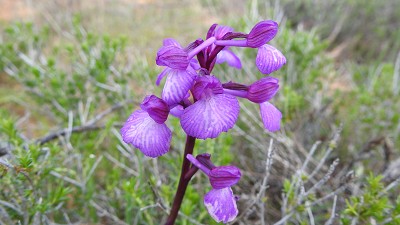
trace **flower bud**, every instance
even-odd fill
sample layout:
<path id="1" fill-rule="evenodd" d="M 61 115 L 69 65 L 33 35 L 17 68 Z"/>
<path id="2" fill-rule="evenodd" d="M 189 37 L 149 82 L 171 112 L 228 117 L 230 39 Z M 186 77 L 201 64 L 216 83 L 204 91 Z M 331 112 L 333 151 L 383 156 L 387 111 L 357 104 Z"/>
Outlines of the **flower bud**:
<path id="1" fill-rule="evenodd" d="M 229 187 L 237 183 L 240 179 L 241 175 L 240 171 L 237 167 L 233 166 L 221 166 L 211 169 L 208 175 L 210 180 L 210 182 L 213 188 L 218 189 Z"/>
<path id="2" fill-rule="evenodd" d="M 265 102 L 269 100 L 275 95 L 279 88 L 278 79 L 273 77 L 266 77 L 257 81 L 251 85 L 250 85 L 248 90 L 247 97 L 250 101 L 257 103 L 261 103 Z"/>
<path id="3" fill-rule="evenodd" d="M 189 64 L 188 55 L 183 49 L 178 46 L 174 45 L 168 45 L 162 47 L 158 50 L 156 60 L 156 64 L 160 66 L 167 66 L 173 69 L 185 70 L 188 66 Z"/>
<path id="4" fill-rule="evenodd" d="M 274 38 L 278 31 L 278 25 L 275 21 L 269 20 L 265 20 L 267 21 L 262 21 L 256 24 L 252 29 L 248 35 L 247 40 L 247 44 L 248 46 L 253 48 L 257 48 L 265 44 Z"/>
<path id="5" fill-rule="evenodd" d="M 167 118 L 169 113 L 169 109 L 168 104 L 161 99 L 154 95 L 150 95 L 146 96 L 141 105 L 140 105 L 143 110 L 146 111 L 153 120 L 158 123 L 161 124 L 165 122 Z"/>

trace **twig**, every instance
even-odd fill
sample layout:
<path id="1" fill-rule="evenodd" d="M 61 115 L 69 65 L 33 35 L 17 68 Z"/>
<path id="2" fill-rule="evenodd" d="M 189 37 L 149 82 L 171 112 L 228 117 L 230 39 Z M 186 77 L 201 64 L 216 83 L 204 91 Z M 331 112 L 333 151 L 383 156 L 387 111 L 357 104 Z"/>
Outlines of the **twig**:
<path id="1" fill-rule="evenodd" d="M 285 216 L 275 223 L 274 224 L 274 225 L 278 225 L 286 223 L 287 220 L 292 216 L 294 212 L 291 212 L 289 213 Z"/>
<path id="2" fill-rule="evenodd" d="M 118 218 L 118 217 L 110 213 L 105 209 L 100 206 L 95 202 L 92 200 L 90 200 L 90 205 L 92 205 L 100 214 L 104 215 L 109 218 L 113 220 L 116 224 L 125 225 L 129 225 Z"/>
<path id="3" fill-rule="evenodd" d="M 139 176 L 139 173 L 131 169 L 124 164 L 120 162 L 109 154 L 107 153 L 104 154 L 104 155 L 106 158 L 112 162 L 117 166 L 123 169 L 130 174 L 134 176 Z"/>
<path id="4" fill-rule="evenodd" d="M 328 171 L 323 178 L 310 188 L 305 194 L 306 196 L 308 195 L 316 189 L 320 187 L 322 185 L 326 183 L 330 178 L 336 167 L 339 163 L 339 158 L 338 158 L 334 160 L 334 161 L 330 166 Z"/>
<path id="5" fill-rule="evenodd" d="M 13 210 L 19 215 L 23 215 L 23 212 L 16 206 L 15 206 L 12 204 L 8 202 L 1 200 L 0 199 L 0 204 Z"/>
<path id="6" fill-rule="evenodd" d="M 86 123 L 85 125 L 67 128 L 54 132 L 49 134 L 44 137 L 40 138 L 35 142 L 39 144 L 40 145 L 42 145 L 59 137 L 67 135 L 71 133 L 77 133 L 95 130 L 103 129 L 106 127 L 103 125 L 95 125 L 95 124 L 109 114 L 125 106 L 126 104 L 135 103 L 135 101 L 131 100 L 125 100 L 127 101 L 120 102 L 105 110 Z"/>
<path id="7" fill-rule="evenodd" d="M 326 221 L 325 225 L 331 225 L 333 222 L 335 217 L 335 213 L 337 200 L 337 195 L 335 195 L 334 198 L 333 207 L 332 205 L 332 210 L 330 218 Z"/>
<path id="8" fill-rule="evenodd" d="M 86 124 L 94 124 L 99 121 L 106 116 L 111 113 L 125 106 L 125 105 L 133 103 L 138 104 L 140 104 L 135 101 L 131 100 L 125 100 L 127 101 L 120 102 L 114 105 L 108 109 L 105 110 L 97 115 Z"/>
<path id="9" fill-rule="evenodd" d="M 55 139 L 59 137 L 67 135 L 69 132 L 72 133 L 78 133 L 83 132 L 96 130 L 103 129 L 106 127 L 103 125 L 92 125 L 84 126 L 86 125 L 82 126 L 79 126 L 73 127 L 70 129 L 66 128 L 49 134 L 43 137 L 36 140 L 36 144 L 37 143 L 40 145 L 42 145 Z"/>
<path id="10" fill-rule="evenodd" d="M 309 220 L 311 225 L 315 225 L 315 221 L 314 218 L 309 202 L 306 202 L 306 206 L 307 212 L 309 216 Z"/>
<path id="11" fill-rule="evenodd" d="M 339 141 L 341 130 L 342 132 L 342 125 L 340 125 L 340 126 L 337 130 L 334 136 L 329 145 L 328 149 L 321 160 L 320 161 L 320 162 L 310 175 L 309 174 L 308 179 L 310 179 L 314 177 L 320 170 L 321 168 L 324 164 L 327 158 L 336 146 L 337 144 L 338 139 Z"/>
<path id="12" fill-rule="evenodd" d="M 267 154 L 266 167 L 266 173 L 264 177 L 263 181 L 260 187 L 260 189 L 257 195 L 250 204 L 246 207 L 246 211 L 242 212 L 240 216 L 236 218 L 236 222 L 238 220 L 248 213 L 257 202 L 258 201 L 260 200 L 262 195 L 264 195 L 265 191 L 266 190 L 268 186 L 267 185 L 270 173 L 270 169 L 272 165 L 274 152 L 272 147 L 273 143 L 273 139 L 271 137 L 270 142 L 270 143 Z"/>
<path id="13" fill-rule="evenodd" d="M 398 95 L 399 90 L 400 72 L 400 52 L 399 50 L 395 64 L 394 72 L 393 76 L 392 89 L 394 96 Z"/>
<path id="14" fill-rule="evenodd" d="M 378 196 L 380 197 L 386 193 L 393 188 L 399 185 L 400 183 L 400 175 L 397 179 L 392 182 L 381 192 L 380 192 Z"/>
<path id="15" fill-rule="evenodd" d="M 86 178 L 85 179 L 84 183 L 86 184 L 94 172 L 94 171 L 97 167 L 99 163 L 100 163 L 103 158 L 102 154 L 101 156 L 97 158 L 97 159 L 90 170 Z"/>
<path id="16" fill-rule="evenodd" d="M 396 219 L 400 218 L 400 215 L 396 215 L 396 216 L 392 218 L 388 218 L 384 221 L 383 222 L 382 224 L 386 224 L 391 222 L 395 219 Z"/>
<path id="17" fill-rule="evenodd" d="M 66 176 L 60 174 L 54 171 L 51 171 L 50 174 L 65 181 L 81 188 L 83 187 L 83 184 L 73 179 Z"/>

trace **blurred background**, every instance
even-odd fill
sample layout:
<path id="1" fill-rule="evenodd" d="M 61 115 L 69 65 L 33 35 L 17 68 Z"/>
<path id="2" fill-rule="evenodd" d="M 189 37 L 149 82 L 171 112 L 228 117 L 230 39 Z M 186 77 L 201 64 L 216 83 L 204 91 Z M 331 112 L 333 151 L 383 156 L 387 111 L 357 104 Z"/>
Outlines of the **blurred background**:
<path id="1" fill-rule="evenodd" d="M 196 142 L 195 153 L 210 152 L 216 165 L 234 164 L 242 170 L 242 179 L 233 189 L 238 198 L 239 217 L 231 224 L 400 224 L 400 142 L 400 6 L 400 2 L 395 0 L 378 1 L 348 0 L 327 1 L 315 0 L 221 0 L 162 1 L 156 0 L 54 0 L 0 0 L 0 224 L 159 224 L 167 217 L 178 180 L 185 136 L 177 119 L 170 117 L 167 124 L 174 131 L 170 153 L 157 159 L 146 158 L 136 149 L 122 142 L 119 132 L 121 125 L 138 106 L 146 94 L 160 95 L 161 87 L 155 86 L 155 79 L 162 69 L 155 65 L 155 55 L 164 38 L 173 37 L 184 46 L 198 38 L 205 38 L 208 28 L 214 23 L 231 26 L 237 31 L 247 33 L 258 21 L 270 19 L 279 22 L 279 32 L 272 42 L 287 58 L 287 65 L 271 75 L 280 79 L 280 90 L 273 102 L 283 113 L 282 130 L 276 133 L 268 133 L 263 129 L 257 105 L 241 100 L 241 112 L 236 127 L 215 139 Z M 210 189 L 207 178 L 199 173 L 192 179 L 176 224 L 216 224 L 206 211 L 201 199 Z M 239 71 L 224 64 L 216 66 L 214 74 L 224 82 L 232 81 L 249 84 L 262 77 L 254 63 L 257 52 L 253 49 L 233 49 L 242 61 L 243 69 Z"/>

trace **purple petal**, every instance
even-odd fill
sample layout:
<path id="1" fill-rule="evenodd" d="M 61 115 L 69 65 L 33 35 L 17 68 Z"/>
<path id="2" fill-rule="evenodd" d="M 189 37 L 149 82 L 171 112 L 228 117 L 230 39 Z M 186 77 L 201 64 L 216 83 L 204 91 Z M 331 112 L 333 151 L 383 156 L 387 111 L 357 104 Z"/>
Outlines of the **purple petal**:
<path id="1" fill-rule="evenodd" d="M 167 104 L 172 105 L 178 103 L 185 98 L 185 97 L 192 86 L 195 80 L 196 74 L 194 70 L 190 68 L 187 69 L 189 70 L 179 70 L 171 69 L 167 72 L 168 74 L 162 93 L 162 98 Z"/>
<path id="2" fill-rule="evenodd" d="M 169 70 L 171 69 L 169 68 L 164 69 L 157 77 L 156 84 L 158 86 L 159 86 L 161 82 L 162 79 L 167 75 Z"/>
<path id="3" fill-rule="evenodd" d="M 265 129 L 269 130 L 270 132 L 274 132 L 280 130 L 280 124 L 282 116 L 281 112 L 273 105 L 272 104 L 268 102 L 265 102 L 260 104 L 260 110 L 261 116 Z"/>
<path id="4" fill-rule="evenodd" d="M 167 66 L 173 69 L 177 69 L 184 70 L 188 67 L 189 64 L 188 55 L 183 49 L 177 46 L 173 45 L 168 45 L 162 47 L 158 50 L 156 60 L 156 64 L 160 66 Z"/>
<path id="5" fill-rule="evenodd" d="M 239 69 L 243 68 L 242 67 L 240 59 L 231 51 L 228 49 L 223 49 L 217 56 L 216 63 L 221 64 L 225 62 L 227 62 L 229 66 Z"/>
<path id="6" fill-rule="evenodd" d="M 163 40 L 163 46 L 167 46 L 172 45 L 176 46 L 180 48 L 182 48 L 181 46 L 175 39 L 171 38 L 167 38 Z"/>
<path id="7" fill-rule="evenodd" d="M 193 58 L 190 60 L 190 66 L 195 70 L 199 70 L 201 68 L 199 64 L 197 59 Z"/>
<path id="8" fill-rule="evenodd" d="M 160 124 L 164 123 L 167 119 L 170 110 L 168 105 L 166 102 L 154 95 L 147 95 L 141 104 L 141 108 L 148 113 L 151 118 L 155 121 Z"/>
<path id="9" fill-rule="evenodd" d="M 259 70 L 264 74 L 269 74 L 279 69 L 285 64 L 286 64 L 286 59 L 284 55 L 278 50 L 272 46 L 265 44 L 259 48 L 258 53 L 256 59 L 256 64 Z"/>
<path id="10" fill-rule="evenodd" d="M 219 40 L 220 39 L 227 33 L 229 32 L 233 32 L 234 29 L 228 26 L 220 25 L 218 25 L 215 29 L 213 35 L 217 39 Z"/>
<path id="11" fill-rule="evenodd" d="M 223 94 L 217 94 L 199 100 L 192 105 L 186 108 L 181 118 L 181 124 L 184 131 L 189 135 L 200 139 L 213 138 L 217 137 L 221 132 L 225 132 L 233 127 L 238 117 L 239 113 L 239 105 L 238 100 L 234 97 L 229 95 Z"/>
<path id="12" fill-rule="evenodd" d="M 265 77 L 251 84 L 248 90 L 247 97 L 250 101 L 257 103 L 262 103 L 269 100 L 276 94 L 279 89 L 279 80 L 276 78 L 269 76 L 270 77 Z"/>
<path id="13" fill-rule="evenodd" d="M 224 91 L 221 82 L 214 76 L 210 76 L 206 75 L 208 76 L 198 76 L 192 90 L 192 93 L 195 98 L 195 99 L 199 99 L 203 96 L 215 94 L 220 94 L 224 93 Z"/>
<path id="14" fill-rule="evenodd" d="M 206 39 L 211 38 L 209 37 L 213 36 L 214 33 L 216 28 L 218 25 L 219 24 L 215 24 L 211 25 L 211 26 L 208 31 L 206 37 Z"/>
<path id="15" fill-rule="evenodd" d="M 240 179 L 241 177 L 241 173 L 240 171 L 237 167 L 233 166 L 220 166 L 211 169 L 208 175 L 211 183 L 212 187 L 216 189 L 220 189 L 232 186 L 237 183 Z"/>
<path id="16" fill-rule="evenodd" d="M 278 31 L 278 25 L 275 21 L 269 20 L 265 20 L 267 21 L 262 21 L 256 24 L 252 29 L 248 35 L 247 40 L 247 44 L 248 46 L 253 48 L 257 48 L 265 44 L 274 38 Z"/>
<path id="17" fill-rule="evenodd" d="M 221 222 L 226 223 L 230 222 L 234 220 L 238 214 L 238 208 L 237 210 L 236 200 L 234 196 L 231 188 L 224 188 L 222 189 L 213 189 L 204 196 L 204 203 L 209 213 L 213 218 L 217 222 Z"/>
<path id="18" fill-rule="evenodd" d="M 184 111 L 184 109 L 182 105 L 178 105 L 176 106 L 170 110 L 170 114 L 173 116 L 178 117 L 176 118 L 180 118 Z"/>
<path id="19" fill-rule="evenodd" d="M 210 169 L 201 163 L 197 158 L 198 156 L 196 158 L 191 155 L 192 154 L 187 154 L 186 158 L 196 167 L 201 170 L 205 173 L 208 174 L 210 171 Z M 209 153 L 208 156 L 210 156 Z"/>
<path id="20" fill-rule="evenodd" d="M 172 135 L 172 133 L 168 127 L 164 124 L 160 124 L 154 121 L 148 114 L 148 113 L 142 110 L 138 110 L 133 112 L 123 126 L 120 131 L 124 142 L 132 144 L 133 146 L 137 148 L 147 156 L 152 157 L 157 157 L 162 155 L 168 152 Z"/>

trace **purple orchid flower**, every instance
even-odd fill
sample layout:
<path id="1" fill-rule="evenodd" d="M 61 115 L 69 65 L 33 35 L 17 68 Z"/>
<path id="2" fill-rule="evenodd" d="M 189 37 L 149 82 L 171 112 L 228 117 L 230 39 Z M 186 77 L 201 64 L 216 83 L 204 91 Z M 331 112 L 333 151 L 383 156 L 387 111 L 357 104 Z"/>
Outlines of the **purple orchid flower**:
<path id="1" fill-rule="evenodd" d="M 282 117 L 281 112 L 274 106 L 270 103 L 268 101 L 273 98 L 279 89 L 279 79 L 272 77 L 266 77 L 259 80 L 248 86 L 246 85 L 231 82 L 223 84 L 222 85 L 224 89 L 224 93 L 243 98 L 245 98 L 260 105 L 260 110 L 261 118 L 266 129 L 272 132 L 278 131 L 280 128 L 280 124 Z"/>
<path id="2" fill-rule="evenodd" d="M 184 131 L 189 135 L 200 139 L 213 138 L 217 137 L 222 132 L 226 132 L 234 126 L 238 117 L 240 108 L 238 101 L 235 97 L 224 93 L 221 83 L 216 77 L 209 75 L 198 77 L 192 89 L 193 96 L 198 101 L 186 108 L 180 118 L 181 120 L 181 125 Z"/>
<path id="3" fill-rule="evenodd" d="M 121 129 L 121 134 L 124 142 L 132 144 L 147 156 L 155 158 L 168 152 L 169 150 L 172 133 L 170 129 L 164 124 L 169 114 L 169 108 L 166 102 L 159 98 L 153 95 L 150 95 L 145 97 L 145 98 L 141 105 L 141 110 L 137 110 L 132 113 Z"/>
<path id="4" fill-rule="evenodd" d="M 204 203 L 209 213 L 216 221 L 225 223 L 233 221 L 238 214 L 236 198 L 233 194 L 231 186 L 237 183 L 241 176 L 240 170 L 233 166 L 216 166 L 212 164 L 209 154 L 200 154 L 195 159 L 192 155 L 196 139 L 216 138 L 223 132 L 230 130 L 236 123 L 240 110 L 239 103 L 237 97 L 244 98 L 259 105 L 261 118 L 265 128 L 272 132 L 279 130 L 282 117 L 281 112 L 269 102 L 275 95 L 279 89 L 279 79 L 272 77 L 265 77 L 250 85 L 246 85 L 233 82 L 223 83 L 211 73 L 215 64 L 226 63 L 230 66 L 238 69 L 242 67 L 240 60 L 229 48 L 238 47 L 257 48 L 256 66 L 264 74 L 269 74 L 279 69 L 286 63 L 286 59 L 280 51 L 268 44 L 276 35 L 278 31 L 278 24 L 270 19 L 256 24 L 248 34 L 236 32 L 230 27 L 215 24 L 210 27 L 205 40 L 197 39 L 184 48 L 176 41 L 170 38 L 163 41 L 163 46 L 158 50 L 155 64 L 166 67 L 157 77 L 156 84 L 159 85 L 165 76 L 166 79 L 160 99 L 154 95 L 147 96 L 141 104 L 141 109 L 134 111 L 130 116 L 121 129 L 121 135 L 124 142 L 131 144 L 150 157 L 158 157 L 169 151 L 172 133 L 165 123 L 169 114 L 178 117 L 182 128 L 187 135 L 181 174 L 177 191 L 166 225 L 173 225 L 177 217 L 184 194 L 191 178 L 198 169 L 202 170 L 209 178 L 212 188 L 204 197 Z"/>
<path id="5" fill-rule="evenodd" d="M 286 64 L 286 59 L 282 53 L 278 50 L 272 46 L 267 44 L 270 41 L 275 37 L 278 31 L 278 25 L 275 21 L 269 20 L 258 22 L 254 27 L 253 27 L 249 34 L 244 36 L 246 38 L 242 40 L 217 40 L 215 43 L 216 45 L 227 46 L 248 47 L 253 48 L 258 48 L 258 52 L 256 60 L 256 65 L 260 72 L 264 74 L 269 74 L 279 69 Z"/>
<path id="6" fill-rule="evenodd" d="M 238 214 L 238 211 L 236 203 L 236 198 L 233 194 L 231 187 L 237 183 L 240 179 L 241 175 L 240 171 L 237 167 L 231 166 L 221 166 L 217 167 L 211 162 L 210 158 L 211 158 L 210 154 L 204 153 L 206 154 L 199 154 L 196 158 L 189 154 L 186 157 L 193 165 L 204 172 L 209 178 L 211 185 L 214 188 L 208 192 L 204 197 L 204 203 L 209 213 L 215 221 L 220 222 L 226 223 L 230 222 L 234 220 Z"/>
<path id="7" fill-rule="evenodd" d="M 158 76 L 156 83 L 158 86 L 165 75 L 167 78 L 163 90 L 162 95 L 162 99 L 169 105 L 173 105 L 178 103 L 185 97 L 192 86 L 195 80 L 196 72 L 194 68 L 198 68 L 198 62 L 188 59 L 188 53 L 182 48 L 178 42 L 171 38 L 169 38 L 164 40 L 162 48 L 158 51 L 156 61 L 157 64 L 163 66 L 168 66 Z"/>
<path id="8" fill-rule="evenodd" d="M 269 74 L 281 68 L 286 63 L 286 59 L 282 53 L 271 45 L 265 44 L 273 39 L 276 35 L 278 31 L 278 24 L 274 21 L 268 20 L 266 21 L 262 21 L 256 24 L 250 32 L 247 38 L 247 46 L 254 48 L 258 48 L 258 53 L 256 59 L 256 64 L 258 69 L 264 74 Z"/>

